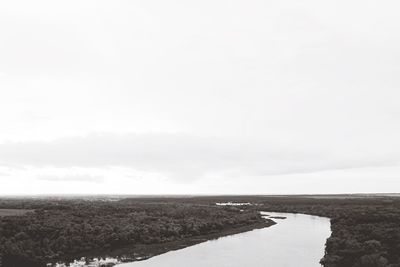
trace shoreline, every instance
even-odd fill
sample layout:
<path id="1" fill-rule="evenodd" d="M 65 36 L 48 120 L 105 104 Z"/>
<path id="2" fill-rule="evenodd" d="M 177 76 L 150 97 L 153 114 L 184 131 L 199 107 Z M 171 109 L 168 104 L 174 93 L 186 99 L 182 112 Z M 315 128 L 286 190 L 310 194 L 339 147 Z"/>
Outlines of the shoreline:
<path id="1" fill-rule="evenodd" d="M 258 229 L 269 227 L 277 223 L 272 220 L 265 221 L 254 224 L 241 226 L 224 230 L 220 232 L 217 232 L 199 236 L 195 237 L 191 237 L 186 239 L 169 242 L 162 244 L 144 245 L 140 245 L 136 247 L 136 249 L 140 247 L 144 250 L 143 251 L 151 254 L 144 258 L 147 259 L 171 251 L 182 249 L 188 247 L 212 240 L 216 240 L 220 238 L 242 233 Z"/>
<path id="2" fill-rule="evenodd" d="M 86 259 L 97 258 L 105 257 L 118 258 L 122 261 L 115 265 L 144 260 L 172 251 L 178 250 L 205 242 L 218 239 L 224 237 L 264 228 L 269 227 L 276 224 L 276 222 L 267 218 L 262 222 L 230 228 L 220 231 L 198 236 L 185 238 L 180 240 L 154 244 L 137 244 L 116 249 L 84 253 L 69 257 L 66 258 L 70 259 L 62 262 L 69 263 L 71 258 L 78 259 L 85 257 Z"/>

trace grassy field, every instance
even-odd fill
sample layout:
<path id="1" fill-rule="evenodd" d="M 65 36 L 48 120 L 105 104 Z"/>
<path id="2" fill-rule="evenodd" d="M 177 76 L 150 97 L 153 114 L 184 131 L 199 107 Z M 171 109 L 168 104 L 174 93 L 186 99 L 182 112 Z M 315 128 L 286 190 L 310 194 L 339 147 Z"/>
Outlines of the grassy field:
<path id="1" fill-rule="evenodd" d="M 21 216 L 32 210 L 20 209 L 0 209 L 0 217 L 9 216 Z"/>

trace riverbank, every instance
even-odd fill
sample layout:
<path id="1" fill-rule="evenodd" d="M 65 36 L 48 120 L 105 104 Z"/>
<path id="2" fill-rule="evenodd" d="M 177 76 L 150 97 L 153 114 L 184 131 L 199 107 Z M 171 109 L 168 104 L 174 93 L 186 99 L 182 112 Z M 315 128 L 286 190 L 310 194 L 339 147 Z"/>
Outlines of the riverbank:
<path id="1" fill-rule="evenodd" d="M 158 267 L 163 266 L 186 267 L 189 265 L 192 267 L 216 267 L 227 266 L 231 267 L 280 266 L 295 267 L 299 266 L 316 267 L 320 266 L 319 262 L 324 254 L 324 246 L 326 239 L 330 234 L 330 224 L 329 219 L 315 216 L 298 214 L 276 213 L 269 213 L 260 212 L 264 216 L 286 217 L 286 219 L 276 220 L 277 224 L 272 227 L 265 228 L 217 239 L 210 242 L 206 242 L 160 255 L 147 260 L 117 265 L 116 267 Z"/>
<path id="2" fill-rule="evenodd" d="M 217 231 L 212 233 L 186 238 L 179 240 L 168 242 L 153 244 L 138 244 L 111 250 L 106 250 L 87 252 L 85 254 L 75 255 L 72 257 L 68 257 L 70 262 L 72 258 L 78 259 L 85 256 L 85 259 L 106 257 L 116 258 L 123 262 L 131 262 L 144 260 L 167 252 L 181 249 L 192 246 L 197 244 L 227 236 L 238 234 L 258 229 L 269 227 L 277 223 L 272 220 L 266 219 L 263 221 L 252 224 L 239 226 L 225 229 L 221 231 Z"/>
<path id="3" fill-rule="evenodd" d="M 399 225 L 400 217 L 400 198 L 387 196 L 364 196 L 350 197 L 346 196 L 340 197 L 271 197 L 257 198 L 257 209 L 268 211 L 273 211 L 308 214 L 331 218 L 331 236 L 327 239 L 325 248 L 325 255 L 320 263 L 325 267 L 346 266 L 400 266 L 400 259 L 398 251 L 398 244 L 400 244 L 400 229 Z"/>
<path id="4" fill-rule="evenodd" d="M 122 260 L 161 253 L 177 247 L 183 247 L 202 240 L 193 241 L 190 237 L 202 234 L 214 234 L 220 232 L 230 233 L 231 229 L 236 229 L 240 226 L 257 224 L 264 221 L 257 211 L 241 209 L 233 207 L 219 207 L 214 204 L 208 205 L 172 200 L 153 201 L 146 198 L 142 199 L 122 199 L 118 201 L 99 199 L 85 199 L 77 198 L 71 199 L 59 198 L 28 199 L 0 199 L 0 209 L 7 210 L 7 215 L 15 211 L 11 209 L 30 210 L 35 211 L 26 213 L 22 216 L 0 216 L 0 233 L 6 233 L 0 236 L 0 253 L 2 257 L 2 266 L 7 267 L 19 266 L 42 267 L 49 263 L 66 262 L 71 262 L 75 259 L 97 257 L 97 258 L 115 255 Z M 111 252 L 122 247 L 130 247 L 125 255 Z M 137 244 L 162 244 L 155 247 L 146 245 L 137 246 Z M 170 244 L 174 241 L 181 240 L 178 245 Z M 80 261 L 76 265 L 86 265 Z"/>
<path id="5" fill-rule="evenodd" d="M 256 229 L 260 229 L 272 226 L 277 223 L 272 220 L 266 219 L 265 222 L 258 223 L 249 225 L 245 225 L 229 229 L 224 230 L 220 232 L 210 233 L 210 234 L 193 237 L 177 241 L 169 242 L 163 244 L 143 245 L 139 245 L 135 247 L 136 253 L 143 257 L 140 259 L 145 259 L 162 254 L 167 252 L 184 248 L 198 244 L 204 242 L 217 239 L 223 237 L 246 232 L 251 231 Z"/>

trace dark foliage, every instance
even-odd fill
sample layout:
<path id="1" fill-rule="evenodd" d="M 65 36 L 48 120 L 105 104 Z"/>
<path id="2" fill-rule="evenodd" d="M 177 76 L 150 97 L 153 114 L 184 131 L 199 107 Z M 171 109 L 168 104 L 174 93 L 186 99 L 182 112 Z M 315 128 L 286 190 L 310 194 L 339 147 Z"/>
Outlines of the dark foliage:
<path id="1" fill-rule="evenodd" d="M 0 217 L 0 253 L 3 253 L 3 267 L 14 266 L 43 266 L 43 263 L 60 259 L 87 251 L 105 247 L 114 248 L 126 245 L 151 244 L 184 239 L 188 237 L 221 231 L 231 227 L 255 223 L 261 220 L 255 210 L 305 213 L 331 218 L 332 235 L 326 242 L 326 255 L 321 261 L 325 267 L 400 267 L 400 198 L 336 196 L 331 198 L 321 197 L 304 197 L 223 196 L 219 197 L 155 198 L 141 199 L 137 198 L 123 199 L 114 202 L 99 200 L 64 200 L 58 199 L 48 200 L 0 200 L 0 208 L 36 210 L 21 217 Z M 240 212 L 238 208 L 214 207 L 215 202 L 250 202 L 257 205 L 247 207 L 241 206 L 246 211 Z"/>
<path id="2" fill-rule="evenodd" d="M 329 196 L 277 196 L 273 197 L 259 196 L 217 196 L 191 199 L 195 203 L 236 202 L 248 202 L 256 204 L 246 208 L 251 209 L 280 212 L 303 213 L 331 218 L 331 225 L 332 235 L 327 241 L 325 255 L 321 262 L 326 267 L 400 267 L 400 197 L 356 195 L 333 195 Z"/>
<path id="3" fill-rule="evenodd" d="M 97 249 L 111 249 L 138 244 L 153 244 L 184 239 L 190 237 L 213 233 L 240 226 L 254 224 L 263 220 L 256 211 L 241 211 L 237 208 L 221 207 L 179 202 L 124 201 L 84 200 L 73 199 L 67 200 L 50 199 L 34 200 L 12 199 L 0 200 L 0 208 L 16 209 L 20 208 L 35 210 L 22 216 L 12 216 L 0 217 L 0 266 L 6 267 L 43 266 L 47 263 L 69 258 L 87 251 L 93 251 Z"/>
<path id="4" fill-rule="evenodd" d="M 293 198 L 270 198 L 259 202 L 263 204 L 260 208 L 265 210 L 303 213 L 329 217 L 331 218 L 331 224 L 332 236 L 327 240 L 326 247 L 326 255 L 320 262 L 326 267 L 400 267 L 400 200 L 396 198 L 333 199 Z"/>

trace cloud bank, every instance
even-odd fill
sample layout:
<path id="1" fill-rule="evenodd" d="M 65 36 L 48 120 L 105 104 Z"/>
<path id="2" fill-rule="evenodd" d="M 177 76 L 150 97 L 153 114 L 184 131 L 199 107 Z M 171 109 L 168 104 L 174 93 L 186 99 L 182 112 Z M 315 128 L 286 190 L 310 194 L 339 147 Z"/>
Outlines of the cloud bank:
<path id="1" fill-rule="evenodd" d="M 7 166 L 11 168 L 22 168 L 26 166 L 38 168 L 54 167 L 59 168 L 104 168 L 119 167 L 128 168 L 138 171 L 160 173 L 172 179 L 185 182 L 208 175 L 218 174 L 225 176 L 260 176 L 307 173 L 329 170 L 396 165 L 399 159 L 392 155 L 385 157 L 381 155 L 365 155 L 353 154 L 346 151 L 347 155 L 335 155 L 330 150 L 304 148 L 304 149 L 267 143 L 220 138 L 203 137 L 181 134 L 93 134 L 83 137 L 77 137 L 63 138 L 51 141 L 9 142 L 0 145 L 0 165 Z M 89 177 L 73 176 L 72 180 L 99 180 L 98 177 Z M 55 180 L 65 179 L 70 181 L 71 177 L 60 177 Z M 39 179 L 53 180 L 46 176 Z"/>
<path id="2" fill-rule="evenodd" d="M 70 181 L 74 182 L 79 181 L 77 182 L 82 182 L 99 183 L 104 181 L 104 177 L 100 176 L 90 175 L 83 175 L 77 174 L 75 175 L 65 175 L 61 176 L 47 175 L 40 175 L 36 178 L 39 180 L 47 181 L 52 182 L 63 182 Z"/>

